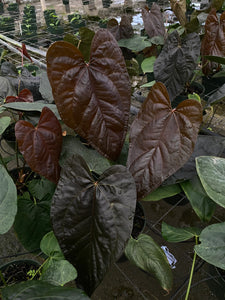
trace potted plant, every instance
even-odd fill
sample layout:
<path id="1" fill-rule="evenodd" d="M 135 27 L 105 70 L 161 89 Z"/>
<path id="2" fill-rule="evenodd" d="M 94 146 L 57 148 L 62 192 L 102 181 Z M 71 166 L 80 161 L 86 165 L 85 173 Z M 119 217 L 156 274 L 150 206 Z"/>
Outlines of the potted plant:
<path id="1" fill-rule="evenodd" d="M 14 19 L 11 17 L 7 17 L 1 16 L 0 19 L 0 28 L 1 32 L 2 32 L 8 36 L 11 37 L 13 37 L 15 28 Z"/>
<path id="2" fill-rule="evenodd" d="M 9 3 L 8 7 L 7 8 L 8 11 L 11 16 L 14 17 L 18 18 L 19 16 L 19 4 L 15 2 L 16 3 Z"/>
<path id="3" fill-rule="evenodd" d="M 75 12 L 75 13 L 68 15 L 68 20 L 70 24 L 76 31 L 80 29 L 78 28 L 84 27 L 86 26 L 86 22 L 78 12 Z"/>

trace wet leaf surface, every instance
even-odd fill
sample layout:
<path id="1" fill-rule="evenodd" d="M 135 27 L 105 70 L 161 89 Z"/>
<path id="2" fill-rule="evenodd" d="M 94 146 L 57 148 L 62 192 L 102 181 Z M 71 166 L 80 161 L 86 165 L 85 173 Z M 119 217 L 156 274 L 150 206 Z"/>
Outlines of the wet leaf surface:
<path id="1" fill-rule="evenodd" d="M 186 100 L 180 103 L 176 109 L 172 109 L 166 88 L 163 84 L 158 82 L 151 89 L 136 118 L 132 124 L 130 132 L 130 145 L 127 164 L 128 168 L 135 180 L 139 199 L 143 198 L 152 191 L 159 187 L 163 181 L 175 172 L 186 162 L 193 152 L 198 133 L 199 128 L 202 121 L 202 109 L 200 104 L 195 100 Z"/>
<path id="2" fill-rule="evenodd" d="M 51 84 L 55 101 L 61 117 L 65 124 L 72 128 L 102 154 L 111 159 L 114 160 L 118 157 L 121 151 L 126 134 L 128 123 L 130 107 L 130 84 L 125 62 L 118 44 L 112 35 L 107 30 L 101 29 L 95 35 L 92 41 L 90 62 L 86 64 L 80 51 L 74 45 L 64 42 L 55 42 L 49 49 L 47 53 L 47 67 L 49 79 Z"/>

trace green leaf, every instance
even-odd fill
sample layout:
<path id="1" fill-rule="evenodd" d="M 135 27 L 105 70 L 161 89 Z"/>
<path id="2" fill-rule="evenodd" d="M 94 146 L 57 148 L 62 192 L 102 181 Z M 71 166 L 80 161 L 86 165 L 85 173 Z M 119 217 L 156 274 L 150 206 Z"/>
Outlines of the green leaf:
<path id="1" fill-rule="evenodd" d="M 9 175 L 5 168 L 0 163 L 0 217 L 0 234 L 4 234 L 5 233 L 10 229 L 13 224 L 17 210 L 17 194 L 16 187 L 12 179 Z"/>
<path id="2" fill-rule="evenodd" d="M 164 45 L 164 43 L 165 41 L 163 36 L 152 36 L 154 37 L 150 38 L 150 41 L 153 43 L 151 44 L 160 45 Z"/>
<path id="3" fill-rule="evenodd" d="M 59 245 L 57 240 L 53 232 L 54 231 L 49 231 L 42 239 L 40 245 L 40 247 L 43 253 L 44 253 L 48 256 L 55 259 L 56 260 L 64 260 L 64 256 Z"/>
<path id="4" fill-rule="evenodd" d="M 215 62 L 221 64 L 225 64 L 225 58 L 220 56 L 207 55 L 209 56 L 204 56 L 205 58 L 206 59 L 210 61 Z"/>
<path id="5" fill-rule="evenodd" d="M 0 118 L 0 135 L 2 134 L 9 125 L 11 120 L 11 118 L 7 116 L 4 116 Z"/>
<path id="6" fill-rule="evenodd" d="M 52 284 L 57 285 L 63 285 L 77 278 L 77 272 L 73 265 L 71 264 L 66 260 L 60 260 L 50 259 L 48 263 L 48 264 L 43 267 L 42 272 L 40 279 L 41 280 L 46 281 Z"/>
<path id="7" fill-rule="evenodd" d="M 162 288 L 168 292 L 172 289 L 173 278 L 172 273 L 169 263 L 165 254 L 161 248 L 155 242 L 151 237 L 145 234 L 140 234 L 137 240 L 132 238 L 129 241 L 125 249 L 125 254 L 130 261 L 143 270 L 148 272 L 154 275 L 159 281 Z"/>
<path id="8" fill-rule="evenodd" d="M 209 226 L 204 229 L 201 233 L 199 239 L 201 243 L 201 244 L 195 246 L 195 250 L 198 256 L 199 256 L 206 261 L 211 264 L 225 270 L 225 254 L 224 256 L 225 250 L 225 222 L 222 223 L 216 224 L 214 224 Z"/>
<path id="9" fill-rule="evenodd" d="M 47 195 L 52 198 L 53 195 L 56 187 L 55 183 L 52 182 L 45 178 L 40 178 L 42 179 L 35 179 L 29 182 L 28 187 L 28 189 L 32 196 L 40 200 L 44 198 Z"/>
<path id="10" fill-rule="evenodd" d="M 125 47 L 135 52 L 139 52 L 141 51 L 147 47 L 151 47 L 152 45 L 152 43 L 145 37 L 137 35 L 135 35 L 131 38 L 127 39 L 122 39 L 118 41 L 119 46 L 121 47 Z"/>
<path id="11" fill-rule="evenodd" d="M 196 236 L 197 237 L 200 235 L 201 229 L 193 227 L 177 228 L 169 225 L 164 222 L 162 222 L 162 235 L 165 240 L 169 242 L 180 242 L 185 241 L 192 238 Z"/>
<path id="12" fill-rule="evenodd" d="M 165 198 L 173 196 L 181 192 L 182 190 L 179 184 L 173 184 L 175 185 L 161 186 L 154 191 L 152 192 L 144 198 L 141 200 L 146 201 L 157 201 L 162 199 Z"/>
<path id="13" fill-rule="evenodd" d="M 61 152 L 60 165 L 63 166 L 66 160 L 74 154 L 78 154 L 81 155 L 86 162 L 88 166 L 91 171 L 95 171 L 98 174 L 100 174 L 108 168 L 110 167 L 110 165 L 109 161 L 95 150 L 93 148 L 87 147 L 83 144 L 82 143 L 78 137 L 68 135 L 68 136 L 64 137 L 63 140 L 63 144 Z"/>
<path id="14" fill-rule="evenodd" d="M 1 106 L 0 107 L 0 113 L 4 112 L 5 110 L 5 108 Z"/>
<path id="15" fill-rule="evenodd" d="M 83 300 L 90 299 L 83 291 L 75 288 L 55 286 L 43 281 L 32 280 L 34 281 L 29 281 L 9 286 L 3 289 L 2 290 L 2 294 L 3 300 L 34 300 L 32 299 L 50 300 L 54 299 L 61 300 Z"/>
<path id="16" fill-rule="evenodd" d="M 52 230 L 50 219 L 50 213 L 51 197 L 46 197 L 38 201 L 30 197 L 29 193 L 24 193 L 23 196 L 18 198 L 18 211 L 15 219 L 14 228 L 20 241 L 23 245 L 28 251 L 33 251 L 39 249 L 41 240 L 44 235 L 48 232 Z"/>
<path id="17" fill-rule="evenodd" d="M 47 107 L 52 110 L 52 111 L 58 119 L 61 119 L 59 115 L 58 111 L 55 104 L 47 104 L 42 102 L 44 101 L 36 101 L 31 103 L 25 102 L 16 102 L 4 104 L 3 107 L 10 109 L 13 109 L 23 111 L 35 111 L 42 112 L 42 109 L 45 107 Z"/>
<path id="18" fill-rule="evenodd" d="M 142 88 L 148 87 L 152 87 L 155 83 L 157 81 L 154 80 L 152 81 L 147 83 L 140 86 Z"/>
<path id="19" fill-rule="evenodd" d="M 201 99 L 199 95 L 195 93 L 191 94 L 188 94 L 188 99 L 192 99 L 196 100 L 201 103 Z"/>
<path id="20" fill-rule="evenodd" d="M 154 56 L 150 56 L 152 57 L 149 57 L 143 60 L 142 64 L 141 62 L 141 67 L 144 73 L 150 72 L 149 73 L 153 72 L 153 68 L 155 60 L 156 60 L 156 57 Z"/>
<path id="21" fill-rule="evenodd" d="M 215 203 L 209 198 L 204 189 L 198 177 L 199 176 L 195 176 L 191 179 L 180 184 L 185 193 L 191 205 L 195 212 L 198 216 L 203 222 L 207 222 L 210 221 L 214 213 L 215 207 Z"/>
<path id="22" fill-rule="evenodd" d="M 223 158 L 211 156 L 201 156 L 196 158 L 196 169 L 202 184 L 208 196 L 218 204 L 225 208 L 225 159 Z"/>

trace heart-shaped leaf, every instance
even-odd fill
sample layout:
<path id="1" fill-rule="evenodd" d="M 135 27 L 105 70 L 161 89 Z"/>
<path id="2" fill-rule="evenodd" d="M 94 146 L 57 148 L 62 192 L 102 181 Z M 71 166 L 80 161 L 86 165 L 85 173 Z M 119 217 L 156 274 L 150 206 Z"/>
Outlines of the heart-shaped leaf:
<path id="1" fill-rule="evenodd" d="M 33 95 L 29 89 L 25 89 L 21 90 L 21 91 L 18 96 L 7 96 L 5 101 L 6 103 L 19 102 L 34 102 Z"/>
<path id="2" fill-rule="evenodd" d="M 117 158 L 121 151 L 127 131 L 130 107 L 130 84 L 125 62 L 120 49 L 116 41 L 112 35 L 108 30 L 100 29 L 95 35 L 92 41 L 90 63 L 86 64 L 81 53 L 76 47 L 69 43 L 65 42 L 55 42 L 49 49 L 47 53 L 47 70 L 57 108 L 65 124 L 72 128 L 102 154 L 113 160 Z"/>
<path id="3" fill-rule="evenodd" d="M 38 125 L 35 127 L 30 123 L 26 121 L 21 120 L 16 123 L 15 128 L 15 133 L 19 148 L 20 151 L 23 155 L 27 163 L 33 171 L 45 177 L 51 181 L 57 183 L 60 173 L 59 158 L 61 150 L 62 142 L 62 135 L 61 126 L 58 120 L 50 109 L 45 106 L 42 111 Z"/>
<path id="4" fill-rule="evenodd" d="M 202 184 L 208 196 L 218 204 L 225 208 L 225 172 L 224 174 L 225 166 L 225 158 L 221 158 L 212 156 L 201 156 L 196 158 L 196 169 Z"/>
<path id="5" fill-rule="evenodd" d="M 32 251 L 39 249 L 41 240 L 44 235 L 51 230 L 50 217 L 50 213 L 51 197 L 46 196 L 45 198 L 39 200 L 30 197 L 29 193 L 24 193 L 23 196 L 18 198 L 18 211 L 15 219 L 14 228 L 20 241 L 27 250 Z"/>
<path id="6" fill-rule="evenodd" d="M 201 229 L 193 227 L 177 228 L 169 225 L 164 222 L 162 222 L 162 234 L 163 238 L 167 241 L 176 243 L 179 242 L 185 241 L 192 238 L 196 236 L 197 237 L 200 235 L 201 231 Z"/>
<path id="7" fill-rule="evenodd" d="M 132 17 L 128 15 L 123 15 L 121 18 L 120 24 L 118 23 L 116 19 L 110 19 L 107 24 L 107 29 L 112 33 L 116 40 L 124 39 L 128 39 L 132 37 L 134 33 L 131 23 L 132 19 Z"/>
<path id="8" fill-rule="evenodd" d="M 46 282 L 38 280 L 33 280 L 31 281 L 24 282 L 12 285 L 1 290 L 2 294 L 3 300 L 32 300 L 34 299 L 49 300 L 55 299 L 60 300 L 84 300 L 91 299 L 85 295 L 83 291 L 79 289 L 68 287 L 63 287 L 55 286 Z"/>
<path id="9" fill-rule="evenodd" d="M 200 39 L 198 33 L 190 33 L 182 41 L 177 31 L 175 30 L 169 35 L 161 52 L 154 64 L 154 74 L 155 80 L 163 83 L 167 88 L 171 102 L 176 96 L 180 94 L 184 87 L 184 86 L 191 77 L 197 65 L 197 60 L 200 54 Z"/>
<path id="10" fill-rule="evenodd" d="M 57 285 L 64 285 L 69 282 L 77 278 L 77 272 L 73 265 L 71 264 L 66 260 L 57 260 L 50 258 L 48 262 L 43 266 L 41 277 L 40 275 L 40 280 L 46 281 L 52 284 Z"/>
<path id="11" fill-rule="evenodd" d="M 10 229 L 13 224 L 17 210 L 17 194 L 16 187 L 12 179 L 9 175 L 5 168 L 0 163 L 0 192 L 1 190 L 0 197 L 0 234 L 4 234 L 5 233 Z"/>
<path id="12" fill-rule="evenodd" d="M 69 159 L 66 165 L 62 169 L 60 179 L 55 193 L 53 199 L 51 210 L 51 215 L 54 233 L 67 260 L 73 264 L 78 272 L 78 280 L 88 294 L 91 294 L 103 278 L 111 263 L 119 258 L 131 234 L 136 203 L 136 190 L 133 178 L 124 166 L 120 165 L 116 165 L 109 168 L 101 175 L 97 181 L 93 178 L 84 160 L 80 156 L 76 155 Z"/>
<path id="13" fill-rule="evenodd" d="M 130 135 L 130 145 L 127 164 L 129 170 L 135 179 L 139 200 L 155 189 L 167 178 L 179 169 L 188 159 L 193 152 L 198 133 L 199 128 L 202 121 L 202 111 L 201 104 L 194 100 L 189 99 L 180 103 L 176 109 L 172 109 L 166 88 L 163 84 L 158 82 L 151 89 L 136 118 L 131 126 Z"/>
<path id="14" fill-rule="evenodd" d="M 165 36 L 165 28 L 164 24 L 163 15 L 161 11 L 161 9 L 159 5 L 155 3 L 153 3 L 150 10 L 146 7 L 142 9 L 142 16 L 145 30 L 150 38 L 154 37 L 155 36 Z"/>
<path id="15" fill-rule="evenodd" d="M 156 242 L 149 236 L 145 234 L 140 234 L 137 240 L 132 238 L 129 241 L 125 249 L 125 253 L 128 259 L 137 266 L 143 270 L 152 274 L 158 279 L 162 288 L 168 292 L 172 289 L 173 277 L 171 269 L 169 263 L 165 254 Z"/>
<path id="16" fill-rule="evenodd" d="M 222 13 L 220 17 L 220 21 L 219 21 L 216 13 L 216 9 L 215 8 L 210 11 L 210 12 L 206 20 L 205 25 L 205 33 L 201 44 L 202 66 L 203 66 L 202 70 L 205 75 L 208 75 L 214 71 L 212 70 L 218 69 L 219 64 L 215 62 L 209 61 L 204 57 L 207 56 L 219 56 L 224 57 L 225 55 L 225 29 L 224 24 L 225 16 L 225 12 Z"/>
<path id="17" fill-rule="evenodd" d="M 225 270 L 225 254 L 224 256 L 225 250 L 225 222 L 222 223 L 216 224 L 215 224 L 208 226 L 201 232 L 199 240 L 200 240 L 201 244 L 195 246 L 195 250 L 198 256 L 199 256 L 203 259 L 209 263 L 214 265 Z"/>
<path id="18" fill-rule="evenodd" d="M 64 256 L 59 245 L 57 240 L 53 232 L 51 231 L 50 231 L 43 237 L 40 244 L 40 248 L 44 254 L 55 259 L 56 260 L 64 260 Z"/>

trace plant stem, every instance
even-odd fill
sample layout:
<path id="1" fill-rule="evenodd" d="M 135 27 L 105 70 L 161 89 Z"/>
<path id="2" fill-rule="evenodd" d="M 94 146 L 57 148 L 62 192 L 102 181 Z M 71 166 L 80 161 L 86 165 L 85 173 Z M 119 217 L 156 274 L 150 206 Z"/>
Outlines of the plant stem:
<path id="1" fill-rule="evenodd" d="M 7 284 L 3 275 L 0 269 L 0 277 L 5 287 L 6 285 L 7 287 Z"/>
<path id="2" fill-rule="evenodd" d="M 49 260 L 50 259 L 49 256 L 37 270 L 31 278 L 30 280 L 33 280 L 35 277 L 40 271 L 43 267 Z"/>
<path id="3" fill-rule="evenodd" d="M 197 255 L 195 251 L 194 250 L 194 255 L 192 265 L 191 272 L 190 274 L 188 286 L 185 298 L 185 300 L 188 300 L 189 295 L 191 287 L 191 284 L 193 276 L 195 264 L 196 259 Z M 198 243 L 198 238 L 199 237 L 195 236 L 196 246 Z"/>

